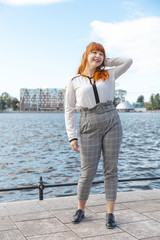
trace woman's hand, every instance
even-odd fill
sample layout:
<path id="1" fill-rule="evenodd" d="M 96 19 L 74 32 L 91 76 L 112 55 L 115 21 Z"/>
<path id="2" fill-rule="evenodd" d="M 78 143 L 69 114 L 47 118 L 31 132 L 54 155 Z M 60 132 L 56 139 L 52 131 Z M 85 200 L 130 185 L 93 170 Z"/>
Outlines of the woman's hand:
<path id="1" fill-rule="evenodd" d="M 106 58 L 104 61 L 104 65 L 105 67 L 109 67 L 111 62 L 111 59 L 110 58 Z"/>
<path id="2" fill-rule="evenodd" d="M 78 141 L 76 140 L 74 140 L 70 142 L 71 147 L 74 151 L 79 152 L 78 147 Z"/>

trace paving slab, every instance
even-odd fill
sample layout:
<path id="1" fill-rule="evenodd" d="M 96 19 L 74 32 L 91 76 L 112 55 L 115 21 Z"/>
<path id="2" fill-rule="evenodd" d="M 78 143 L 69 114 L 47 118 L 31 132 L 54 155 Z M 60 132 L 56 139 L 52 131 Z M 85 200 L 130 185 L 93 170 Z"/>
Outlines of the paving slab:
<path id="1" fill-rule="evenodd" d="M 71 197 L 62 197 L 58 198 L 48 199 L 41 201 L 39 201 L 39 204 L 43 209 L 48 210 L 68 209 L 72 209 L 77 207 L 77 197 L 73 197 L 75 196 Z"/>
<path id="2" fill-rule="evenodd" d="M 124 203 L 122 204 L 128 208 L 133 209 L 135 211 L 140 213 L 147 212 L 160 211 L 160 201 L 154 200 L 147 200 L 147 201 L 131 202 Z"/>
<path id="3" fill-rule="evenodd" d="M 52 219 L 33 220 L 29 221 L 17 222 L 17 226 L 23 234 L 25 236 L 31 236 L 43 234 L 55 233 L 56 232 L 68 231 L 68 228 L 63 224 L 61 222 L 54 218 L 50 218 Z"/>
<path id="4" fill-rule="evenodd" d="M 116 212 L 114 214 L 116 219 L 117 225 L 123 224 L 126 223 L 141 221 L 149 220 L 149 218 L 132 210 L 130 209 L 125 209 L 123 210 L 114 211 Z M 100 213 L 96 214 L 98 215 L 105 219 L 106 218 L 106 214 L 104 213 Z"/>
<path id="5" fill-rule="evenodd" d="M 52 218 L 54 217 L 53 214 L 52 214 L 47 211 L 42 211 L 44 212 L 37 212 L 29 213 L 21 214 L 11 215 L 11 219 L 15 222 L 22 221 L 31 220 L 44 219 L 48 218 Z"/>
<path id="6" fill-rule="evenodd" d="M 138 239 L 149 238 L 154 237 L 158 237 L 158 235 L 160 240 L 160 223 L 157 222 L 152 220 L 148 220 L 146 221 L 137 222 L 133 223 L 121 224 L 120 227 L 122 230 L 135 237 Z"/>
<path id="7" fill-rule="evenodd" d="M 98 236 L 105 235 L 113 233 L 122 232 L 122 230 L 118 228 L 112 229 L 107 229 L 105 225 L 105 220 L 103 219 L 98 219 L 100 220 L 86 221 L 86 222 L 84 221 L 79 224 L 75 224 L 69 223 L 71 224 L 66 224 L 67 227 L 74 232 L 80 237 L 82 238 Z"/>
<path id="8" fill-rule="evenodd" d="M 143 213 L 143 215 L 158 222 L 160 222 L 160 211 L 157 211 L 155 212 Z"/>
<path id="9" fill-rule="evenodd" d="M 3 231 L 1 232 L 0 230 L 0 240 L 26 240 L 26 239 L 21 233 L 19 230 L 13 230 L 11 231 Z"/>
<path id="10" fill-rule="evenodd" d="M 105 194 L 91 194 L 89 197 L 89 198 L 86 205 L 87 207 L 90 206 L 96 206 L 98 202 L 98 205 L 102 205 L 106 204 Z"/>
<path id="11" fill-rule="evenodd" d="M 89 206 L 87 206 L 87 209 L 95 213 L 99 213 L 106 212 L 107 211 L 107 207 L 106 204 L 101 205 Z M 117 204 L 116 202 L 115 207 L 115 211 L 122 209 L 126 209 L 127 207 L 121 204 Z"/>
<path id="12" fill-rule="evenodd" d="M 16 225 L 15 224 L 11 219 L 12 218 L 5 216 L 7 217 L 1 217 L 0 220 L 0 231 L 9 230 L 13 229 L 17 229 Z"/>
<path id="13" fill-rule="evenodd" d="M 64 232 L 58 233 L 47 235 L 41 235 L 37 236 L 27 237 L 27 240 L 81 240 L 81 238 L 80 238 L 75 234 L 73 232 L 69 231 L 70 232 Z"/>
<path id="14" fill-rule="evenodd" d="M 0 203 L 0 217 L 5 216 L 9 216 L 8 210 L 7 212 L 6 209 L 4 205 L 5 204 Z"/>
<path id="15" fill-rule="evenodd" d="M 144 238 L 141 240 L 160 240 L 160 236 L 156 237 L 148 238 Z"/>
<path id="16" fill-rule="evenodd" d="M 0 206 L 0 216 L 4 216 L 15 215 L 18 213 L 22 214 L 31 213 L 35 212 L 44 211 L 43 207 L 39 205 L 39 201 L 35 200 L 31 200 L 33 201 L 23 201 L 17 202 L 1 203 Z"/>
<path id="17" fill-rule="evenodd" d="M 138 239 L 126 233 L 115 233 L 113 234 L 111 236 L 111 234 L 100 236 L 88 238 L 83 238 L 83 240 L 136 240 Z"/>
<path id="18" fill-rule="evenodd" d="M 140 214 L 132 210 L 128 209 L 123 209 L 125 210 L 120 210 L 115 212 L 116 222 L 117 220 L 118 225 L 126 223 L 134 222 L 138 222 L 142 221 L 149 220 L 147 217 Z"/>
<path id="19" fill-rule="evenodd" d="M 119 203 L 128 202 L 138 201 L 147 200 L 160 199 L 160 190 L 158 189 L 154 189 L 156 190 L 140 190 L 125 192 L 118 192 L 117 195 L 117 201 L 115 202 Z"/>
<path id="20" fill-rule="evenodd" d="M 73 210 L 74 209 L 71 209 L 67 210 L 63 210 L 51 211 L 52 215 L 54 216 L 63 223 L 65 224 L 67 223 L 71 223 L 71 218 L 75 213 L 75 209 Z M 102 217 L 96 214 L 91 211 L 90 212 L 87 208 L 85 211 L 85 216 L 86 216 L 84 220 L 85 221 L 90 221 L 95 220 L 103 218 Z"/>

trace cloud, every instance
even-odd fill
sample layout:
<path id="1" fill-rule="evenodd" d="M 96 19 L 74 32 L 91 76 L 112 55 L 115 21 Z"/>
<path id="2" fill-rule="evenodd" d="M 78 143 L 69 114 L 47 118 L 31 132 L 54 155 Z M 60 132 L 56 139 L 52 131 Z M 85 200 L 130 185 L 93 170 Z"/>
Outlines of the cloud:
<path id="1" fill-rule="evenodd" d="M 139 4 L 139 1 L 138 3 L 132 0 L 133 1 L 125 1 L 121 3 L 122 9 L 126 10 L 126 15 L 127 19 L 132 19 L 138 17 L 144 17 L 143 9 L 142 8 Z"/>
<path id="2" fill-rule="evenodd" d="M 98 40 L 102 40 L 105 47 L 107 53 L 111 56 L 124 56 L 133 58 L 134 62 L 134 68 L 140 72 L 138 73 L 152 73 L 152 72 L 156 73 L 160 72 L 160 17 L 147 17 L 145 18 L 141 18 L 128 21 L 118 22 L 113 23 L 97 21 L 93 21 L 91 24 L 92 30 L 92 37 Z"/>
<path id="3" fill-rule="evenodd" d="M 69 0 L 0 0 L 1 5 L 2 4 L 13 5 L 18 5 L 16 6 L 21 5 L 35 5 L 35 4 L 39 5 L 43 5 L 53 3 L 64 2 Z"/>

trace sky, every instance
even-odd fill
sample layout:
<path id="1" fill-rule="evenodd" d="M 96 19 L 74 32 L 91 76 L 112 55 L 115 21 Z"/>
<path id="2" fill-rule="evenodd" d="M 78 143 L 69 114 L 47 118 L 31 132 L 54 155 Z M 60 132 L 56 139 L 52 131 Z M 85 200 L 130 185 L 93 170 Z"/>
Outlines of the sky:
<path id="1" fill-rule="evenodd" d="M 124 74 L 116 80 L 116 89 L 122 89 L 127 91 L 126 101 L 136 102 L 138 96 L 143 95 L 147 102 L 152 94 L 160 93 L 160 0 L 97 0 L 12 0 L 0 0 L 0 94 L 7 92 L 12 96 L 20 99 L 20 88 L 65 88 L 69 79 L 75 75 L 80 64 L 82 55 L 86 47 L 90 42 L 95 41 L 101 43 L 105 48 L 107 57 L 128 57 L 133 59 L 133 63 L 130 69 Z"/>

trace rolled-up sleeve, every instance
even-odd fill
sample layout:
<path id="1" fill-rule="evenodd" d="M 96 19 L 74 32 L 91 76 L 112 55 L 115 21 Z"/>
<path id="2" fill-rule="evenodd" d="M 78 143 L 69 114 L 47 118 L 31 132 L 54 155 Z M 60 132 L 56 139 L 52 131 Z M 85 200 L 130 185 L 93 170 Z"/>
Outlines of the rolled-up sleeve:
<path id="1" fill-rule="evenodd" d="M 65 101 L 65 121 L 66 129 L 68 137 L 68 139 L 71 143 L 72 140 L 77 140 L 77 131 L 75 121 L 75 115 L 76 103 L 76 99 L 74 87 L 73 80 L 69 80 L 66 90 Z"/>
<path id="2" fill-rule="evenodd" d="M 114 73 L 115 79 L 117 79 L 119 77 L 128 70 L 131 65 L 132 65 L 133 61 L 131 58 L 122 58 L 118 57 L 116 58 L 107 58 L 105 64 L 105 66 L 112 67 L 116 67 L 112 70 Z"/>

